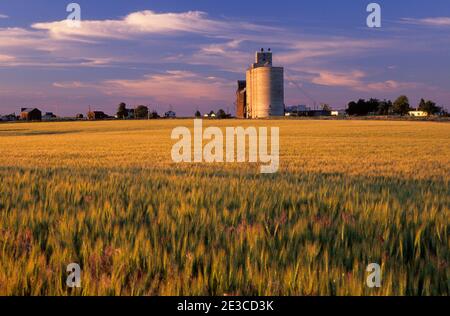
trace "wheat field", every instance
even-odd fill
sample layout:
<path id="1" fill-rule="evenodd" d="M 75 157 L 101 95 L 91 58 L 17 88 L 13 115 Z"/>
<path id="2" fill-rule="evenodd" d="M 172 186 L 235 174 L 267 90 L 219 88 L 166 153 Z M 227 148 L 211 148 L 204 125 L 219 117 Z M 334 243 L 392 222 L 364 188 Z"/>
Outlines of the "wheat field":
<path id="1" fill-rule="evenodd" d="M 114 121 L 0 124 L 0 295 L 450 295 L 449 209 L 450 205 L 450 124 L 433 122 L 284 120 L 250 121 L 230 120 L 204 121 L 204 126 L 278 126 L 280 130 L 280 168 L 277 174 L 260 174 L 258 165 L 247 163 L 215 164 L 173 164 L 171 158 L 171 130 L 178 126 L 193 126 L 193 120 L 152 120 L 148 121 Z M 82 267 L 82 288 L 72 290 L 66 286 L 66 266 L 74 261 Z M 369 263 L 379 263 L 382 268 L 381 288 L 366 287 L 366 268 Z"/>

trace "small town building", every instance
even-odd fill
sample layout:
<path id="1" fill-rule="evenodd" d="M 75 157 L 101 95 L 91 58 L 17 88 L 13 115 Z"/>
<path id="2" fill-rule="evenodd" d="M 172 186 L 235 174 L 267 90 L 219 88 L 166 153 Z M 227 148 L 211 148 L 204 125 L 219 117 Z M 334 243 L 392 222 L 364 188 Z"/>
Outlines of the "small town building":
<path id="1" fill-rule="evenodd" d="M 285 110 L 285 116 L 307 116 L 307 113 L 312 110 L 311 109 L 305 105 L 296 105 L 292 106 L 287 106 Z"/>
<path id="2" fill-rule="evenodd" d="M 428 116 L 428 112 L 424 111 L 420 111 L 416 110 L 417 111 L 409 111 L 409 116 L 416 117 L 426 117 Z"/>
<path id="3" fill-rule="evenodd" d="M 56 115 L 55 115 L 51 112 L 47 112 L 42 116 L 42 120 L 44 121 L 48 121 L 56 119 Z"/>
<path id="4" fill-rule="evenodd" d="M 108 115 L 101 111 L 91 111 L 87 113 L 87 116 L 89 120 L 100 120 L 108 118 Z"/>
<path id="5" fill-rule="evenodd" d="M 343 116 L 347 113 L 345 111 L 339 110 L 334 110 L 332 111 L 331 112 L 331 116 Z"/>
<path id="6" fill-rule="evenodd" d="M 12 114 L 4 115 L 0 117 L 0 121 L 15 121 L 17 120 L 17 116 L 14 114 L 16 113 Z"/>
<path id="7" fill-rule="evenodd" d="M 176 118 L 176 113 L 173 111 L 167 111 L 165 114 L 165 118 Z"/>
<path id="8" fill-rule="evenodd" d="M 246 93 L 246 81 L 244 80 L 239 80 L 238 83 L 238 87 L 236 93 L 236 117 L 239 118 L 246 118 L 247 113 L 246 106 L 246 102 L 247 98 Z"/>
<path id="9" fill-rule="evenodd" d="M 41 121 L 42 119 L 42 113 L 39 109 L 35 108 L 23 108 L 22 107 L 20 116 L 21 120 L 32 121 Z"/>

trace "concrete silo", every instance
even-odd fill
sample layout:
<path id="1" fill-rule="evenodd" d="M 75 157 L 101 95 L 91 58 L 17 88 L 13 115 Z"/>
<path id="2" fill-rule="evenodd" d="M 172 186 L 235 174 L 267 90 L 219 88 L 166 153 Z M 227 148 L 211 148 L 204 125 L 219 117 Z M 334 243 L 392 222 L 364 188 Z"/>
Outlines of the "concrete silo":
<path id="1" fill-rule="evenodd" d="M 272 67 L 272 51 L 265 52 L 262 48 L 261 52 L 256 52 L 256 62 L 247 70 L 246 77 L 246 89 L 247 95 L 246 118 L 267 118 L 271 116 L 284 116 L 284 67 Z"/>

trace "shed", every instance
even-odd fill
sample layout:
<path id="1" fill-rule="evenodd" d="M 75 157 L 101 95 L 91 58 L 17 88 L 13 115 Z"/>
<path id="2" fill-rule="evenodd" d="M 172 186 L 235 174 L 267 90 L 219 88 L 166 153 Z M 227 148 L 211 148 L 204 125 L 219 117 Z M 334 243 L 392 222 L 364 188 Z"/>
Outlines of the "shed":
<path id="1" fill-rule="evenodd" d="M 22 107 L 20 116 L 22 120 L 31 121 L 41 121 L 42 119 L 42 113 L 39 109 L 35 108 L 23 108 Z"/>

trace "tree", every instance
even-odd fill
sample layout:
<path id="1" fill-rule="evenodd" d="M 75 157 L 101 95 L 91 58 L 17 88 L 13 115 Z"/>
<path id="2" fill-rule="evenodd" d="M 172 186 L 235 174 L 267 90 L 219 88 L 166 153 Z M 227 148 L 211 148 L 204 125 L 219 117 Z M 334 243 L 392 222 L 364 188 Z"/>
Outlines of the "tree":
<path id="1" fill-rule="evenodd" d="M 352 101 L 350 102 L 349 102 L 347 110 L 346 108 L 346 113 L 349 115 L 355 115 L 357 110 L 357 103 L 353 101 Z"/>
<path id="2" fill-rule="evenodd" d="M 331 112 L 332 110 L 330 106 L 331 105 L 326 104 L 322 104 L 322 110 L 325 111 Z"/>
<path id="3" fill-rule="evenodd" d="M 379 115 L 390 115 L 388 114 L 392 111 L 392 107 L 393 105 L 391 100 L 386 100 L 386 99 L 380 102 L 379 102 L 376 113 Z"/>
<path id="4" fill-rule="evenodd" d="M 149 112 L 148 107 L 147 107 L 143 105 L 139 105 L 135 110 L 135 114 L 136 118 L 148 118 L 148 114 Z"/>
<path id="5" fill-rule="evenodd" d="M 363 99 L 360 99 L 356 102 L 353 101 L 348 104 L 348 109 L 346 110 L 347 114 L 352 115 L 356 115 L 360 116 L 367 115 L 369 111 L 368 110 L 368 106 L 367 102 Z"/>
<path id="6" fill-rule="evenodd" d="M 202 117 L 201 116 L 200 110 L 199 112 L 198 109 L 195 113 L 195 117 L 198 118 Z"/>
<path id="7" fill-rule="evenodd" d="M 119 119 L 123 119 L 127 117 L 128 115 L 128 111 L 126 107 L 126 104 L 122 102 L 122 103 L 119 104 L 117 112 L 117 116 Z"/>
<path id="8" fill-rule="evenodd" d="M 393 111 L 395 114 L 404 115 L 409 114 L 407 113 L 411 110 L 408 97 L 404 95 L 403 95 L 399 97 L 398 97 L 393 104 Z"/>
<path id="9" fill-rule="evenodd" d="M 375 98 L 372 98 L 366 102 L 365 111 L 367 112 L 366 115 L 369 114 L 376 114 L 380 105 L 380 101 L 379 100 Z"/>
<path id="10" fill-rule="evenodd" d="M 219 109 L 219 110 L 216 115 L 217 115 L 217 118 L 222 119 L 226 119 L 227 117 L 227 115 L 223 109 Z"/>
<path id="11" fill-rule="evenodd" d="M 427 112 L 430 116 L 431 115 L 441 112 L 442 108 L 437 106 L 436 107 L 436 103 L 430 100 L 426 101 L 423 99 L 422 98 L 419 104 L 418 110 L 421 111 Z"/>
<path id="12" fill-rule="evenodd" d="M 159 113 L 158 115 L 157 111 L 153 110 L 155 111 L 152 111 L 149 117 L 151 119 L 156 119 L 160 118 Z"/>
<path id="13" fill-rule="evenodd" d="M 426 105 L 426 103 L 424 99 L 422 97 L 419 103 L 418 110 L 421 111 L 425 111 Z"/>

